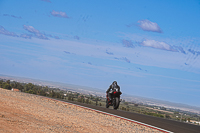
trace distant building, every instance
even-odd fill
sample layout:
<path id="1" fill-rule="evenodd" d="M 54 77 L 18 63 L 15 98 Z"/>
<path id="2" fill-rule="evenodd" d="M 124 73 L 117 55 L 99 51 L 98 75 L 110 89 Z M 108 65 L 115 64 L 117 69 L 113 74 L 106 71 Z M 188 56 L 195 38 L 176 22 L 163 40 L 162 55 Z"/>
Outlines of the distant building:
<path id="1" fill-rule="evenodd" d="M 196 124 L 200 124 L 200 122 L 192 120 L 190 120 L 190 123 Z M 188 120 L 187 121 L 188 123 Z"/>
<path id="2" fill-rule="evenodd" d="M 13 88 L 10 90 L 18 92 L 21 90 Z"/>

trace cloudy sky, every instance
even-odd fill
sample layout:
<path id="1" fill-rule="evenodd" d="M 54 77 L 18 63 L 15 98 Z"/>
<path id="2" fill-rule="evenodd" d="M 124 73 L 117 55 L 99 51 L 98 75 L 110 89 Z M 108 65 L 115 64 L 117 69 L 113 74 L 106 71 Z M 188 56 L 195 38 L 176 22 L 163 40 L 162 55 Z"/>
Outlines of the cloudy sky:
<path id="1" fill-rule="evenodd" d="M 163 0 L 150 0 L 121 1 L 111 0 L 107 1 L 77 0 L 72 1 L 62 0 L 22 0 L 18 1 L 14 0 L 0 0 L 0 67 L 0 74 L 52 81 L 88 86 L 106 90 L 111 83 L 116 80 L 124 93 L 139 96 L 198 106 L 200 99 L 200 12 L 200 0 L 195 0 L 190 1 L 184 0 L 169 1 Z"/>

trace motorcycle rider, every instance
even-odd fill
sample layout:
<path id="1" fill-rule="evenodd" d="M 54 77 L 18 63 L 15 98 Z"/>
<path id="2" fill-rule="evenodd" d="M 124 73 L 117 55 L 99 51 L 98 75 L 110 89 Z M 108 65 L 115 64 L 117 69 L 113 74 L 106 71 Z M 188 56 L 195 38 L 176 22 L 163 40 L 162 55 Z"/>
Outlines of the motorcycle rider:
<path id="1" fill-rule="evenodd" d="M 114 81 L 113 82 L 109 87 L 106 92 L 108 96 L 109 100 L 110 103 L 112 100 L 112 95 L 115 89 L 117 88 L 119 92 L 120 90 L 120 86 L 116 83 L 118 82 Z"/>

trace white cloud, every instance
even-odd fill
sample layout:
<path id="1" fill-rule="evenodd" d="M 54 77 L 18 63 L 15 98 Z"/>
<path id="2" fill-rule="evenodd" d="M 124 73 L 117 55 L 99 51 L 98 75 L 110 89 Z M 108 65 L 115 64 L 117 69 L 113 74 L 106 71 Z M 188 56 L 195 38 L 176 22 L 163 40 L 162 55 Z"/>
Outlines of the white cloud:
<path id="1" fill-rule="evenodd" d="M 29 39 L 13 38 L 9 40 L 13 43 L 22 42 L 27 43 L 30 45 L 34 43 L 36 44 L 40 44 L 43 48 L 49 51 L 53 51 L 49 53 L 54 53 L 53 56 L 60 58 L 64 60 L 68 60 L 72 62 L 72 65 L 74 65 L 73 63 L 87 62 L 91 62 L 97 66 L 105 66 L 100 62 L 103 61 L 110 62 L 106 65 L 112 64 L 113 60 L 115 64 L 119 59 L 121 66 L 127 65 L 127 67 L 131 67 L 133 65 L 137 64 L 147 66 L 154 66 L 163 68 L 167 68 L 178 69 L 186 71 L 191 71 L 195 73 L 199 73 L 200 64 L 197 59 L 200 59 L 200 56 L 197 56 L 196 59 L 191 58 L 189 63 L 185 61 L 192 55 L 190 54 L 183 54 L 179 52 L 170 52 L 167 50 L 157 50 L 157 48 L 149 48 L 149 46 L 141 47 L 135 47 L 134 49 L 130 48 L 122 47 L 121 44 L 115 45 L 108 45 L 110 44 L 105 42 L 103 43 L 100 42 L 86 43 L 76 41 L 72 41 L 60 39 L 60 40 L 52 38 L 51 40 L 46 40 L 35 38 Z M 5 38 L 11 38 L 12 37 L 7 36 L 0 39 L 6 39 L 6 43 L 9 39 Z M 105 52 L 108 50 L 111 52 L 116 54 L 112 55 Z M 25 54 L 34 54 L 34 52 L 29 52 Z M 151 41 L 160 43 L 160 42 L 153 40 L 149 40 Z M 75 56 L 67 56 L 67 54 L 72 55 L 77 55 Z M 143 70 L 149 70 L 144 67 Z M 185 65 L 185 63 L 189 64 L 191 65 Z M 87 64 L 89 66 L 93 66 L 91 65 Z M 148 40 L 145 41 L 148 42 Z M 195 50 L 198 51 L 200 50 Z"/>
<path id="2" fill-rule="evenodd" d="M 119 58 L 115 57 L 114 59 L 126 61 L 128 63 L 130 63 L 130 60 L 125 57 Z"/>
<path id="3" fill-rule="evenodd" d="M 34 34 L 35 36 L 36 37 L 40 39 L 43 39 L 48 40 L 48 38 L 44 35 L 46 34 L 42 34 L 39 30 L 36 29 L 32 26 L 28 26 L 24 25 L 23 28 L 29 32 Z"/>
<path id="4" fill-rule="evenodd" d="M 127 40 L 123 39 L 122 42 L 123 46 L 126 47 L 132 47 L 133 49 L 134 45 L 133 47 L 133 42 L 131 40 Z"/>
<path id="5" fill-rule="evenodd" d="M 65 12 L 58 12 L 54 10 L 51 12 L 51 16 L 52 15 L 56 17 L 58 17 L 69 18 Z"/>
<path id="6" fill-rule="evenodd" d="M 137 22 L 141 24 L 139 25 L 142 29 L 142 30 L 146 31 L 150 31 L 155 32 L 162 33 L 162 31 L 160 27 L 159 27 L 157 23 L 152 22 L 148 20 L 140 20 Z"/>
<path id="7" fill-rule="evenodd" d="M 196 54 L 197 56 L 200 55 L 200 51 L 197 51 L 190 49 L 187 50 L 194 55 Z"/>
<path id="8" fill-rule="evenodd" d="M 28 26 L 24 25 L 24 27 L 23 25 L 24 29 L 32 33 L 39 34 L 40 33 L 39 30 L 36 29 L 32 26 Z"/>
<path id="9" fill-rule="evenodd" d="M 4 14 L 2 15 L 5 16 L 16 18 L 21 19 L 22 19 L 21 15 L 20 17 L 14 15 Z"/>
<path id="10" fill-rule="evenodd" d="M 31 39 L 32 35 L 26 34 L 21 34 L 20 37 L 27 39 Z"/>
<path id="11" fill-rule="evenodd" d="M 108 55 L 115 55 L 113 53 L 108 51 L 107 49 L 106 52 Z"/>
<path id="12" fill-rule="evenodd" d="M 150 47 L 158 49 L 166 50 L 175 52 L 179 52 L 178 51 L 172 48 L 173 47 L 169 45 L 164 42 L 161 42 L 153 40 L 146 40 L 140 43 L 142 46 Z"/>
<path id="13" fill-rule="evenodd" d="M 10 32 L 6 30 L 3 26 L 0 26 L 0 34 L 3 34 L 9 36 L 18 37 L 18 35 L 13 32 Z"/>
<path id="14" fill-rule="evenodd" d="M 181 53 L 186 54 L 185 50 L 180 46 L 172 46 L 175 48 L 181 52 Z"/>

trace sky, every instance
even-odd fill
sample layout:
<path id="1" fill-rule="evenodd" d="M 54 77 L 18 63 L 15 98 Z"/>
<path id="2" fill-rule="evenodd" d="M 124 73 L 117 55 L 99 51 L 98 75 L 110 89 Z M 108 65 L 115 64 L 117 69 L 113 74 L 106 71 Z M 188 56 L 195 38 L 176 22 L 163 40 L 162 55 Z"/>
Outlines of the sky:
<path id="1" fill-rule="evenodd" d="M 158 0 L 128 0 L 124 1 L 116 0 L 95 0 L 75 0 L 71 1 L 67 0 L 0 0 L 0 74 L 65 83 L 91 87 L 106 90 L 113 81 L 117 81 L 123 93 L 131 95 L 191 105 L 200 107 L 200 8 L 200 0 L 178 0 L 174 1 Z"/>

